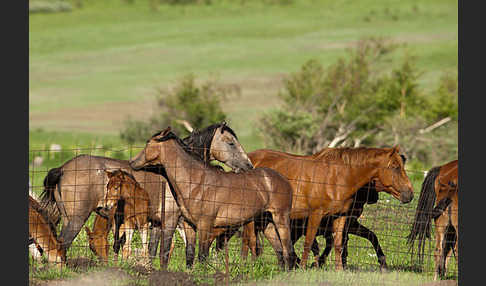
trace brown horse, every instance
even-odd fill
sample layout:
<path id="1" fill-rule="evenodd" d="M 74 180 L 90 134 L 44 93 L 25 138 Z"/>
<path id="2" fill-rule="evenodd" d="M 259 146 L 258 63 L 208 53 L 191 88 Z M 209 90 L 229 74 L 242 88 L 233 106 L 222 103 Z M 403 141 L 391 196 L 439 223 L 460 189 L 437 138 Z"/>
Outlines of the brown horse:
<path id="1" fill-rule="evenodd" d="M 54 225 L 50 223 L 39 203 L 29 195 L 29 203 L 28 207 L 29 213 L 29 244 L 34 243 L 38 249 L 47 255 L 47 259 L 49 263 L 55 263 L 59 268 L 66 260 L 65 250 L 61 246 L 61 242 L 57 239 L 56 232 Z"/>
<path id="2" fill-rule="evenodd" d="M 384 187 L 382 191 L 387 192 L 403 203 L 409 203 L 413 198 L 413 189 L 410 181 L 404 169 L 404 163 L 398 147 L 390 148 L 326 148 L 315 154 L 308 156 L 293 155 L 288 153 L 264 149 L 255 151 L 248 154 L 254 166 L 272 168 L 288 178 L 293 188 L 293 202 L 290 216 L 292 220 L 307 220 L 303 254 L 300 265 L 305 268 L 311 244 L 314 240 L 322 220 L 325 216 L 338 216 L 332 220 L 332 229 L 334 233 L 335 264 L 337 269 L 343 269 L 343 245 L 345 232 L 344 230 L 347 219 L 353 209 L 354 196 L 361 187 L 373 181 L 377 182 Z M 254 231 L 250 230 L 245 232 L 251 235 L 255 235 Z"/>
<path id="3" fill-rule="evenodd" d="M 115 255 L 116 259 L 120 248 L 120 245 L 122 249 L 122 259 L 127 259 L 131 253 L 131 244 L 133 232 L 139 230 L 141 235 L 144 258 L 148 253 L 148 247 L 147 238 L 149 223 L 149 200 L 147 192 L 136 182 L 133 176 L 121 170 L 117 170 L 113 172 L 105 171 L 109 179 L 107 186 L 107 194 L 104 202 L 108 219 L 100 216 L 96 216 L 93 226 L 93 232 L 85 225 L 85 229 L 88 236 L 90 249 L 103 261 L 107 261 L 109 251 L 108 236 L 111 228 L 115 239 L 114 245 Z M 122 234 L 124 239 L 120 239 Z M 115 218 L 121 218 L 121 220 Z"/>
<path id="4" fill-rule="evenodd" d="M 196 226 L 199 238 L 199 261 L 204 262 L 209 253 L 210 242 L 216 237 L 228 229 L 237 228 L 257 217 L 270 214 L 278 236 L 267 237 L 275 250 L 281 267 L 293 268 L 295 256 L 290 239 L 290 226 L 289 215 L 292 203 L 292 189 L 289 182 L 281 175 L 275 171 L 267 168 L 258 168 L 242 173 L 227 173 L 209 165 L 193 155 L 187 150 L 187 146 L 171 131 L 170 127 L 149 139 L 144 149 L 135 158 L 130 161 L 130 166 L 136 170 L 149 167 L 151 171 L 157 171 L 165 177 L 184 217 Z"/>
<path id="5" fill-rule="evenodd" d="M 434 255 L 435 259 L 435 280 L 439 277 L 444 277 L 446 273 L 446 269 L 452 249 L 457 258 L 458 232 L 458 159 L 442 165 L 435 167 L 429 170 L 423 182 L 413 224 L 407 241 L 412 250 L 416 239 L 418 240 L 418 249 L 417 254 L 420 264 L 423 263 L 425 244 L 425 239 L 430 238 L 431 222 L 434 218 L 436 243 Z"/>
<path id="6" fill-rule="evenodd" d="M 162 176 L 146 171 L 133 171 L 129 166 L 128 161 L 89 155 L 79 155 L 65 163 L 60 167 L 51 169 L 44 180 L 44 190 L 42 194 L 42 206 L 51 211 L 49 215 L 55 221 L 63 217 L 63 225 L 60 235 L 64 242 L 63 247 L 67 249 L 77 235 L 91 213 L 101 207 L 100 202 L 105 198 L 107 177 L 104 170 L 122 169 L 132 174 L 141 185 L 148 192 L 150 199 L 150 208 L 151 216 L 155 219 L 156 227 L 152 228 L 149 247 L 151 257 L 155 256 L 161 232 L 160 226 L 162 194 L 165 192 L 165 211 L 163 215 L 165 222 L 178 221 L 181 213 L 171 193 L 165 191 L 166 180 Z M 219 123 L 210 126 L 200 131 L 194 131 L 184 140 L 194 154 L 206 162 L 217 160 L 224 163 L 236 171 L 249 169 L 253 167 L 232 129 L 224 123 Z M 190 266 L 194 258 L 194 245 L 188 243 L 186 250 L 186 263 Z M 165 266 L 168 261 L 169 248 L 170 244 L 165 243 L 164 252 L 161 256 L 164 261 L 161 265 Z M 163 233 L 172 233 L 170 229 L 166 228 Z M 187 237 L 195 237 L 195 232 Z M 187 226 L 186 231 L 193 231 Z"/>
<path id="7" fill-rule="evenodd" d="M 370 241 L 377 255 L 378 262 L 381 270 L 387 269 L 386 258 L 375 233 L 359 223 L 358 218 L 362 215 L 364 204 L 375 204 L 378 200 L 378 192 L 384 189 L 382 185 L 378 182 L 372 182 L 359 189 L 354 196 L 351 209 L 346 214 L 347 217 L 343 235 L 343 250 L 342 257 L 343 267 L 346 266 L 348 253 L 347 249 L 348 235 L 353 234 L 365 238 Z M 322 219 L 316 235 L 323 235 L 326 241 L 326 246 L 322 254 L 319 257 L 320 251 L 317 240 L 314 240 L 311 249 L 316 260 L 314 264 L 318 266 L 323 266 L 331 250 L 333 243 L 333 220 L 340 216 L 327 216 Z M 246 258 L 248 254 L 248 250 L 251 249 L 253 259 L 262 253 L 261 243 L 252 232 L 254 226 L 251 222 L 243 231 L 242 238 L 242 257 Z M 291 235 L 292 243 L 295 244 L 301 236 L 305 234 L 307 223 L 307 219 L 291 220 Z M 217 240 L 222 240 L 219 236 Z"/>
<path id="8" fill-rule="evenodd" d="M 123 221 L 120 226 L 117 222 L 115 237 L 119 237 L 120 229 L 126 236 L 126 243 L 122 251 L 122 259 L 127 259 L 131 254 L 131 243 L 134 230 L 138 230 L 141 235 L 144 256 L 148 255 L 148 246 L 147 239 L 149 224 L 149 195 L 140 185 L 131 174 L 121 170 L 116 170 L 112 172 L 105 171 L 109 179 L 107 186 L 107 193 L 105 203 L 105 208 L 113 210 L 120 200 L 124 201 Z"/>

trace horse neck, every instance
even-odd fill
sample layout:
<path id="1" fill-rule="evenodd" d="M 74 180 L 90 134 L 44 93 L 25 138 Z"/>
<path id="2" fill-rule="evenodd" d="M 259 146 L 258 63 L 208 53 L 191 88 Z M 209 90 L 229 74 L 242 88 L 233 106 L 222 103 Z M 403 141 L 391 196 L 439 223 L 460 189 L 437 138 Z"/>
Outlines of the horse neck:
<path id="1" fill-rule="evenodd" d="M 166 142 L 171 145 L 169 145 L 168 156 L 161 160 L 161 164 L 165 166 L 170 166 L 165 168 L 166 172 L 169 177 L 175 178 L 175 172 L 177 172 L 177 177 L 186 175 L 190 176 L 190 170 L 208 170 L 208 166 L 202 161 L 195 158 L 189 154 L 174 140 L 171 140 Z M 176 162 L 177 168 L 172 167 Z M 175 180 L 172 180 L 173 185 Z"/>
<path id="2" fill-rule="evenodd" d="M 207 171 L 207 166 L 202 162 L 194 158 L 190 155 L 174 140 L 171 140 L 166 142 L 169 144 L 170 152 L 167 152 L 170 156 L 165 157 L 160 163 L 164 166 L 177 162 L 177 168 L 170 166 L 164 168 L 165 172 L 163 176 L 167 179 L 170 188 L 175 200 L 176 200 L 181 211 L 184 216 L 194 222 L 194 219 L 186 206 L 184 199 L 190 197 L 190 189 L 181 189 L 175 179 L 177 172 L 177 177 L 182 178 L 191 176 L 192 178 L 191 170 L 202 170 L 202 172 Z"/>

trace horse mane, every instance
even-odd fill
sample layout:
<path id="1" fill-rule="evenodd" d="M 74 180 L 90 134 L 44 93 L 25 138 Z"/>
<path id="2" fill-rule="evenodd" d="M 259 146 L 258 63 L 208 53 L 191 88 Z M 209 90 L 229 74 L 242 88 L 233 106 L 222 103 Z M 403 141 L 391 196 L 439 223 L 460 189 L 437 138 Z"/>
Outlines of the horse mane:
<path id="1" fill-rule="evenodd" d="M 227 126 L 225 122 L 222 122 L 211 125 L 207 127 L 202 130 L 195 130 L 188 136 L 182 139 L 185 144 L 190 147 L 192 152 L 200 157 L 203 161 L 208 161 L 210 157 L 210 149 L 212 140 L 216 131 L 220 127 L 222 127 L 221 132 L 227 131 L 231 134 L 237 139 L 238 139 L 235 133 L 231 128 Z"/>
<path id="2" fill-rule="evenodd" d="M 322 159 L 328 161 L 335 161 L 340 162 L 347 165 L 362 165 L 370 159 L 374 158 L 387 152 L 388 151 L 380 148 L 360 147 L 355 148 L 349 147 L 341 147 L 337 148 L 325 148 L 311 156 L 315 159 Z"/>
<path id="3" fill-rule="evenodd" d="M 197 153 L 193 152 L 192 148 L 184 143 L 184 141 L 171 131 L 170 131 L 163 137 L 155 140 L 158 142 L 161 142 L 173 139 L 177 142 L 180 147 L 189 155 L 196 160 L 202 163 L 208 168 L 218 170 L 220 170 L 220 168 L 209 164 L 209 161 L 203 160 Z"/>

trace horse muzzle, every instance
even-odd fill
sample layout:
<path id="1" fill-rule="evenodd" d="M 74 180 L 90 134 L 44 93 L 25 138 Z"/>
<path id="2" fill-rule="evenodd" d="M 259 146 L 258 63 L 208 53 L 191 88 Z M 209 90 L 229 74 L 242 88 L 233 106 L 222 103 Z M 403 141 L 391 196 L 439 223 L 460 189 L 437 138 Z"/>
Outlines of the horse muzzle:
<path id="1" fill-rule="evenodd" d="M 400 201 L 403 203 L 408 203 L 412 201 L 414 196 L 412 191 L 410 190 L 405 190 L 400 193 Z"/>

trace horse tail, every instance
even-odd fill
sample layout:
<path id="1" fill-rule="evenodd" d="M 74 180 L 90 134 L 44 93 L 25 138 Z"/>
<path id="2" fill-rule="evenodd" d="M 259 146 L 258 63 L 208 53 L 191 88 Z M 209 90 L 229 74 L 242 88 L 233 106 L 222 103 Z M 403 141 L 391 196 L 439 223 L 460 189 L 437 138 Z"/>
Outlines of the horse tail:
<path id="1" fill-rule="evenodd" d="M 407 244 L 409 244 L 413 254 L 413 248 L 415 240 L 418 239 L 418 247 L 417 256 L 419 259 L 419 263 L 422 264 L 424 255 L 425 245 L 425 239 L 430 237 L 432 212 L 436 200 L 435 187 L 435 181 L 440 171 L 440 167 L 435 167 L 430 169 L 425 178 L 422 184 L 421 190 L 412 227 L 410 233 L 407 237 Z"/>
<path id="2" fill-rule="evenodd" d="M 54 168 L 50 170 L 44 179 L 43 183 L 44 189 L 40 196 L 40 201 L 42 206 L 47 212 L 49 219 L 56 225 L 60 222 L 60 213 L 58 208 L 56 205 L 55 192 L 61 178 L 63 174 L 62 168 L 60 167 L 58 168 Z"/>

